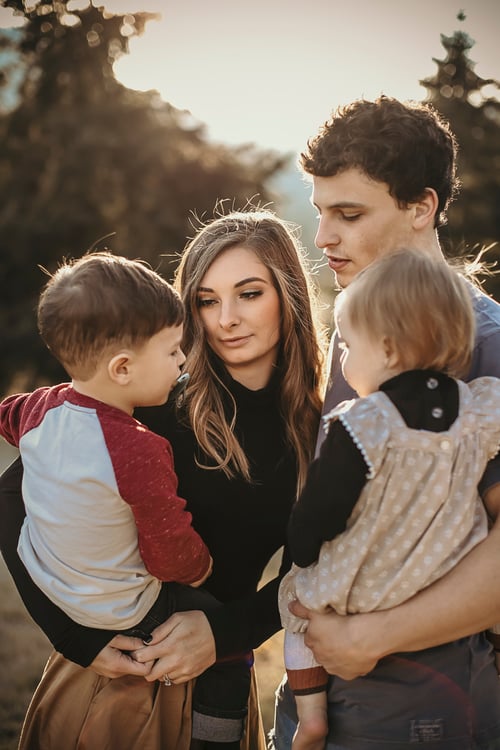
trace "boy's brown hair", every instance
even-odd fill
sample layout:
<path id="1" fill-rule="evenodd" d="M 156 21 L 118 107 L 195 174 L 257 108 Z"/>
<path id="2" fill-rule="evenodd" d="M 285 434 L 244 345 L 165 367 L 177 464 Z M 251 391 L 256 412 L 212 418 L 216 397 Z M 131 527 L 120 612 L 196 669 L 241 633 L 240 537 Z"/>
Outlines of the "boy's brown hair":
<path id="1" fill-rule="evenodd" d="M 179 295 L 170 284 L 141 260 L 132 260 L 106 252 L 93 252 L 74 260 L 64 262 L 51 277 L 41 294 L 38 306 L 38 327 L 42 338 L 49 349 L 65 368 L 70 376 L 85 380 L 93 375 L 100 359 L 106 351 L 118 345 L 132 347 L 140 346 L 165 327 L 177 327 L 183 322 L 184 314 L 183 305 Z"/>

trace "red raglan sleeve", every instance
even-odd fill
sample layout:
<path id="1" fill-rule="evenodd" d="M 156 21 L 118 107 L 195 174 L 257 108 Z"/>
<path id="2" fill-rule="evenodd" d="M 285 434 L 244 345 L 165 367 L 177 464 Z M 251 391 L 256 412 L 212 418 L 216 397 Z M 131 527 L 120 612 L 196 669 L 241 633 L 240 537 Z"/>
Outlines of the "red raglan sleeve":
<path id="1" fill-rule="evenodd" d="M 137 527 L 140 553 L 148 571 L 160 580 L 188 584 L 194 583 L 206 577 L 211 565 L 209 550 L 192 526 L 192 516 L 186 509 L 186 501 L 177 495 L 177 478 L 174 468 L 173 452 L 169 442 L 140 425 L 127 429 L 126 450 L 122 439 L 115 442 L 110 452 L 121 497 L 131 506 Z"/>
<path id="2" fill-rule="evenodd" d="M 10 444 L 18 447 L 19 445 L 23 407 L 29 394 L 19 394 L 6 397 L 0 404 L 0 435 Z"/>

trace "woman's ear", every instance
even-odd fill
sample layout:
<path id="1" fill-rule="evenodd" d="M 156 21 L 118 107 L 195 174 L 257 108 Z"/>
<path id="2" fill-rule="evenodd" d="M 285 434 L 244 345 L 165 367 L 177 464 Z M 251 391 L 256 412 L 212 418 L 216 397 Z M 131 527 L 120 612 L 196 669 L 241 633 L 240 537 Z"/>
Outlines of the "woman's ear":
<path id="1" fill-rule="evenodd" d="M 421 198 L 414 203 L 414 219 L 413 224 L 414 228 L 419 230 L 427 228 L 429 225 L 434 228 L 435 219 L 439 203 L 438 197 L 436 191 L 432 188 L 426 188 Z"/>
<path id="2" fill-rule="evenodd" d="M 125 350 L 119 352 L 113 356 L 109 362 L 107 367 L 108 375 L 112 381 L 118 385 L 127 385 L 130 381 L 132 373 L 132 356 L 131 352 Z"/>

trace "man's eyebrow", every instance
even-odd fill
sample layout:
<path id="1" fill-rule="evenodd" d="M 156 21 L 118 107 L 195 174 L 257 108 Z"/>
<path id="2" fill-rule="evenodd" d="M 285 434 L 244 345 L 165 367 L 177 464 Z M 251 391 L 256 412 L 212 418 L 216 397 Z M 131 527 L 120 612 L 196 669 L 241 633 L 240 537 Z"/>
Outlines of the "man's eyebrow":
<path id="1" fill-rule="evenodd" d="M 260 277 L 254 276 L 255 277 L 250 277 L 243 279 L 239 281 L 234 284 L 234 288 L 238 288 L 247 284 L 255 282 L 260 282 L 265 284 L 269 284 L 269 281 L 265 279 Z M 200 286 L 197 291 L 200 292 L 210 293 L 214 293 L 213 289 L 208 287 Z"/>
<path id="2" fill-rule="evenodd" d="M 351 201 L 340 201 L 327 205 L 326 208 L 327 210 L 331 209 L 344 208 L 361 208 L 365 205 L 363 203 Z M 311 200 L 313 206 L 319 210 L 320 210 L 318 205 Z"/>

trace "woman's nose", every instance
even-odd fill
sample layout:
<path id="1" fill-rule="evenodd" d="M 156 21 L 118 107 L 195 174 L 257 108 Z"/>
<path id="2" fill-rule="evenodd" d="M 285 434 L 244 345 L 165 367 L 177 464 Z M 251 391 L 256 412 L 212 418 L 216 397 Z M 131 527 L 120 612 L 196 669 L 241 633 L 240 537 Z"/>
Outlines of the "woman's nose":
<path id="1" fill-rule="evenodd" d="M 236 307 L 234 303 L 222 303 L 220 309 L 219 324 L 222 328 L 226 329 L 231 328 L 238 324 L 239 320 L 239 317 L 237 313 Z"/>

